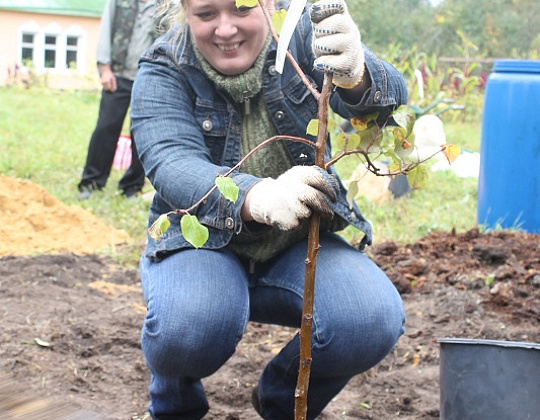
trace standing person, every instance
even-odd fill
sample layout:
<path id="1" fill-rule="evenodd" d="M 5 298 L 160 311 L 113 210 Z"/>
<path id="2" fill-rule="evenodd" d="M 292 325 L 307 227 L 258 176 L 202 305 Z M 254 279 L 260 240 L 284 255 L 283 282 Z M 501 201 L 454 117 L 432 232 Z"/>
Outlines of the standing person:
<path id="1" fill-rule="evenodd" d="M 142 286 L 148 310 L 142 331 L 142 348 L 151 373 L 149 414 L 155 419 L 200 419 L 210 410 L 201 379 L 213 374 L 231 357 L 250 320 L 298 328 L 301 323 L 303 288 L 309 216 L 316 211 L 323 215 L 315 285 L 311 373 L 308 397 L 308 419 L 316 418 L 352 377 L 375 366 L 389 353 L 404 330 L 404 312 L 400 296 L 387 276 L 363 253 L 334 233 L 351 224 L 365 233 L 361 248 L 371 243 L 371 228 L 356 206 L 349 207 L 344 187 L 332 167 L 329 173 L 314 166 L 314 150 L 306 144 L 281 140 L 261 149 L 230 175 L 240 191 L 235 204 L 215 191 L 191 212 L 209 229 L 209 239 L 201 249 L 194 249 L 181 234 L 179 216 L 170 216 L 171 226 L 158 241 L 150 237 L 140 263 Z M 235 0 L 185 0 L 169 3 L 169 12 L 183 15 L 183 24 L 171 30 L 143 55 L 134 87 L 131 117 L 140 157 L 148 177 L 156 190 L 149 214 L 150 225 L 164 212 L 189 208 L 213 187 L 216 176 L 228 172 L 252 147 L 277 134 L 304 137 L 309 120 L 317 117 L 318 103 L 288 62 L 280 75 L 274 68 L 276 50 L 261 7 L 236 7 Z M 381 121 L 408 98 L 403 75 L 362 45 L 359 32 L 343 0 L 322 0 L 305 9 L 290 44 L 290 51 L 309 79 L 322 87 L 323 70 L 332 71 L 336 88 L 331 98 L 332 109 L 346 118 L 379 112 Z M 251 397 L 256 411 L 266 420 L 293 419 L 299 360 L 299 338 L 298 334 L 266 366 Z M 265 6 L 271 9 L 282 5 L 268 0 Z"/>
<path id="2" fill-rule="evenodd" d="M 97 54 L 97 62 L 102 84 L 102 93 L 97 123 L 89 143 L 86 162 L 79 185 L 79 199 L 88 199 L 95 190 L 100 190 L 105 186 L 113 164 L 117 143 L 120 136 L 130 103 L 133 83 L 138 69 L 138 61 L 142 53 L 152 44 L 156 37 L 154 18 L 155 0 L 108 0 L 102 15 Z M 118 183 L 123 197 L 134 197 L 143 188 L 145 180 L 144 170 L 140 162 L 134 142 L 132 142 L 132 156 L 131 165 Z"/>

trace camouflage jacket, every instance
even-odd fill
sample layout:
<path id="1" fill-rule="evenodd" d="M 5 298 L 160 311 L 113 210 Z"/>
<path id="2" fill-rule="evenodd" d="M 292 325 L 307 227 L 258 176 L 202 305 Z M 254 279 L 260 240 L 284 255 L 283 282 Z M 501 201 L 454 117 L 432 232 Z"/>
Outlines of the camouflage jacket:
<path id="1" fill-rule="evenodd" d="M 109 0 L 105 8 L 102 16 L 97 58 L 98 63 L 109 65 L 117 76 L 129 79 L 134 79 L 137 69 L 138 60 L 140 56 L 153 42 L 157 38 L 156 25 L 154 18 L 154 10 L 156 3 L 161 0 Z"/>

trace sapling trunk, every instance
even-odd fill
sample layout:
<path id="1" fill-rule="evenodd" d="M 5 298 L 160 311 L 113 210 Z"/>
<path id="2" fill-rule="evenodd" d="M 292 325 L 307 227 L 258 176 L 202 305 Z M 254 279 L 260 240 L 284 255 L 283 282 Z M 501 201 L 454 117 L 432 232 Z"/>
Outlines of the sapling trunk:
<path id="1" fill-rule="evenodd" d="M 318 252 L 320 248 L 319 239 L 320 217 L 317 213 L 313 213 L 310 222 L 307 256 L 305 262 L 306 264 L 300 337 L 300 362 L 298 379 L 295 394 L 295 420 L 305 420 L 307 413 L 307 403 L 309 380 L 311 369 L 311 343 L 313 316 L 315 284 L 316 262 Z M 315 152 L 315 164 L 325 170 L 324 155 L 327 137 L 328 104 L 332 88 L 332 73 L 325 73 L 324 83 L 318 101 L 319 124 Z"/>

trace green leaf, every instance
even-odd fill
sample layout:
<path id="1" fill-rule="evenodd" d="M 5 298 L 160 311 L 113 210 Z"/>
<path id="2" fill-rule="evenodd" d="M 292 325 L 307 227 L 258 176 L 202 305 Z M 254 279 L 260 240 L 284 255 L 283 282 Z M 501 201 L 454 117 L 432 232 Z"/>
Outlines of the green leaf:
<path id="1" fill-rule="evenodd" d="M 401 171 L 401 162 L 395 162 L 395 161 L 390 163 L 388 168 L 389 172 L 396 172 Z"/>
<path id="2" fill-rule="evenodd" d="M 380 153 L 380 148 L 382 136 L 380 136 L 375 140 L 374 140 L 378 133 L 378 129 L 376 125 L 373 125 L 366 130 L 359 132 L 360 138 L 361 139 L 359 147 L 363 150 L 368 153 Z"/>
<path id="3" fill-rule="evenodd" d="M 356 181 L 351 181 L 348 187 L 346 198 L 350 208 L 352 209 L 355 197 L 356 197 L 359 192 L 359 190 L 358 181 L 354 180 Z"/>
<path id="4" fill-rule="evenodd" d="M 308 124 L 306 131 L 306 134 L 314 136 L 318 136 L 319 120 L 317 119 L 312 119 Z"/>
<path id="5" fill-rule="evenodd" d="M 348 137 L 345 133 L 341 132 L 339 132 L 335 138 L 334 141 L 336 146 L 336 150 L 341 150 L 339 151 L 345 150 L 345 145 L 348 139 Z"/>
<path id="6" fill-rule="evenodd" d="M 202 225 L 198 220 L 196 216 L 187 214 L 182 217 L 180 222 L 181 228 L 182 233 L 185 239 L 196 248 L 202 247 L 206 242 L 208 240 L 209 234 L 208 228 Z"/>
<path id="7" fill-rule="evenodd" d="M 398 125 L 406 130 L 405 138 L 411 133 L 415 122 L 415 113 L 412 108 L 406 105 L 401 105 L 397 110 L 393 112 L 392 116 L 395 121 Z"/>
<path id="8" fill-rule="evenodd" d="M 338 124 L 334 118 L 330 118 L 328 121 L 328 123 L 327 128 L 329 132 L 331 132 L 335 130 L 338 126 Z"/>
<path id="9" fill-rule="evenodd" d="M 359 134 L 352 133 L 354 134 L 349 135 L 349 137 L 347 145 L 347 151 L 357 149 L 360 144 L 360 141 L 361 139 Z"/>
<path id="10" fill-rule="evenodd" d="M 150 235 L 152 239 L 157 240 L 167 231 L 170 225 L 170 222 L 167 215 L 166 214 L 162 214 L 152 225 L 148 230 L 149 234 Z"/>
<path id="11" fill-rule="evenodd" d="M 236 6 L 237 8 L 242 6 L 251 7 L 258 5 L 258 0 L 236 0 Z"/>
<path id="12" fill-rule="evenodd" d="M 411 170 L 407 174 L 407 179 L 409 184 L 413 189 L 417 189 L 421 188 L 425 185 L 427 181 L 428 175 L 427 169 L 423 166 L 417 166 Z"/>
<path id="13" fill-rule="evenodd" d="M 360 407 L 365 410 L 370 410 L 372 409 L 372 405 L 371 404 L 362 402 L 361 404 L 360 402 Z"/>
<path id="14" fill-rule="evenodd" d="M 383 133 L 382 140 L 380 146 L 381 150 L 385 153 L 389 151 L 393 151 L 395 143 L 395 137 L 393 127 L 389 126 L 387 126 L 383 128 Z"/>
<path id="15" fill-rule="evenodd" d="M 223 196 L 234 203 L 238 198 L 239 188 L 230 177 L 218 176 L 215 181 L 215 184 Z"/>
<path id="16" fill-rule="evenodd" d="M 273 13 L 272 12 L 271 21 L 272 19 L 272 24 L 275 30 L 278 35 L 282 32 L 281 31 L 287 12 L 284 8 Z"/>

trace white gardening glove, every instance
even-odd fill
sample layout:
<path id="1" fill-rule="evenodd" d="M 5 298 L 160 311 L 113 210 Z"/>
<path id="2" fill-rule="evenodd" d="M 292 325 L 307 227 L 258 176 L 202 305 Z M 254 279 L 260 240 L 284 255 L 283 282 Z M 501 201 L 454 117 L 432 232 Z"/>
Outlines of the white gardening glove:
<path id="1" fill-rule="evenodd" d="M 248 192 L 249 202 L 249 211 L 253 219 L 257 222 L 277 227 L 281 230 L 293 230 L 299 228 L 302 220 L 310 217 L 313 211 L 318 212 L 323 218 L 333 218 L 333 212 L 330 201 L 336 201 L 339 188 L 338 182 L 335 177 L 317 166 L 295 166 L 284 173 L 276 179 L 266 178 L 252 187 Z"/>
<path id="2" fill-rule="evenodd" d="M 333 83 L 337 86 L 344 88 L 351 88 L 357 85 L 362 79 L 364 72 L 364 53 L 358 28 L 349 13 L 344 0 L 320 0 L 312 5 L 311 12 L 311 20 L 313 24 L 313 35 L 312 46 L 316 59 L 314 63 L 315 68 L 322 71 L 333 73 Z"/>

